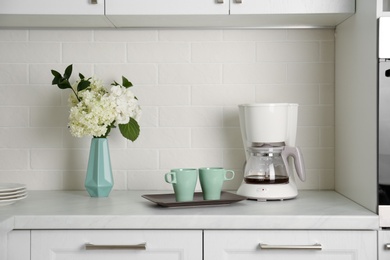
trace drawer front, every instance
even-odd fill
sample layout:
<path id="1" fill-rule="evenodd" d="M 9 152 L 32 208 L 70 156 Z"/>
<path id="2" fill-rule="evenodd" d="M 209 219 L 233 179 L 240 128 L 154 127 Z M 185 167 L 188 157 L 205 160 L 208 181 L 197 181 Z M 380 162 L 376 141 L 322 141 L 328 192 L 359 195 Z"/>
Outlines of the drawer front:
<path id="1" fill-rule="evenodd" d="M 204 238 L 204 260 L 222 260 L 226 259 L 233 260 L 270 260 L 281 259 L 298 260 L 310 260 L 314 259 L 329 260 L 358 260 L 377 259 L 376 242 L 376 231 L 205 231 Z"/>
<path id="2" fill-rule="evenodd" d="M 177 230 L 173 231 L 151 230 L 144 231 L 128 230 L 42 230 L 31 232 L 31 260 L 90 260 L 120 260 L 125 259 L 146 260 L 202 260 L 202 231 L 197 230 L 191 231 L 185 231 Z"/>
<path id="3" fill-rule="evenodd" d="M 380 230 L 378 233 L 378 250 L 379 258 L 377 259 L 381 260 L 390 259 L 390 230 Z"/>

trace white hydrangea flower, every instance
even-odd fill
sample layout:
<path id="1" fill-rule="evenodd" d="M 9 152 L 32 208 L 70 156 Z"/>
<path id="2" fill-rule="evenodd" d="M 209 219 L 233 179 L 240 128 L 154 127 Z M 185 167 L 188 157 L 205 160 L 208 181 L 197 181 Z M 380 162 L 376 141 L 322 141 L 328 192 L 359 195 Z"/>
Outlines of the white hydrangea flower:
<path id="1" fill-rule="evenodd" d="M 97 137 L 106 136 L 110 128 L 116 124 L 126 124 L 133 118 L 138 121 L 141 115 L 141 110 L 137 100 L 132 92 L 127 88 L 118 85 L 111 88 L 110 93 L 106 90 L 104 86 L 100 80 L 92 79 L 91 80 L 90 88 L 82 91 L 78 92 L 79 101 L 74 94 L 71 94 L 68 101 L 70 106 L 69 126 L 71 134 L 76 137 L 81 137 L 90 135 Z M 78 82 L 76 82 L 72 88 L 76 88 Z"/>
<path id="2" fill-rule="evenodd" d="M 133 93 L 129 88 L 126 88 L 119 85 L 111 86 L 111 95 L 115 101 L 116 105 L 116 113 L 117 111 L 116 122 L 119 124 L 127 124 L 130 120 L 130 118 L 134 118 L 137 122 L 141 115 L 141 110 L 138 104 L 138 102 Z"/>

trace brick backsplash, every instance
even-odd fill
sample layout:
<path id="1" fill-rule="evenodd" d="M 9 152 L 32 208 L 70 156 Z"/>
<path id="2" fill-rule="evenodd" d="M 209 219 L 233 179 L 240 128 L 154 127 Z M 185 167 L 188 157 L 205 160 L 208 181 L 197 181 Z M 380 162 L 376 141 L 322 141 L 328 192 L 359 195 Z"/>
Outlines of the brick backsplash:
<path id="1" fill-rule="evenodd" d="M 135 85 L 133 90 L 140 101 L 143 110 L 140 138 L 134 143 L 123 139 L 116 128 L 110 137 L 110 149 L 115 181 L 114 190 L 168 190 L 172 187 L 164 182 L 163 175 L 172 168 L 187 167 L 222 166 L 236 171 L 236 180 L 226 183 L 225 189 L 237 189 L 241 181 L 245 157 L 239 127 L 237 105 L 242 103 L 265 102 L 292 102 L 300 104 L 298 125 L 297 146 L 302 147 L 307 169 L 307 181 L 303 183 L 297 180 L 299 189 L 334 189 L 334 29 L 224 30 L 0 30 L 0 182 L 18 182 L 27 184 L 29 189 L 58 190 L 78 190 L 83 188 L 90 142 L 90 138 L 79 139 L 71 136 L 66 126 L 68 114 L 67 99 L 68 94 L 51 85 L 51 69 L 63 71 L 68 64 L 74 64 L 74 72 L 80 72 L 87 76 L 95 75 L 108 84 L 124 75 Z"/>

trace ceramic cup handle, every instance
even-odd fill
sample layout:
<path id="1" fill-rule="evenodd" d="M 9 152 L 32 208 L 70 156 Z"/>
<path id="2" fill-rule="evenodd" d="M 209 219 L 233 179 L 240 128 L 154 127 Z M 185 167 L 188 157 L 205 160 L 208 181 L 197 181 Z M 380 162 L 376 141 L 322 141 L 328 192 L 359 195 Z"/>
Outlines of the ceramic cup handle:
<path id="1" fill-rule="evenodd" d="M 168 172 L 170 173 L 166 173 L 165 176 L 165 181 L 168 183 L 176 183 L 176 176 L 175 172 Z"/>
<path id="2" fill-rule="evenodd" d="M 233 179 L 235 175 L 234 171 L 230 170 L 226 170 L 224 177 L 224 180 L 231 180 Z M 228 176 L 228 173 L 230 173 L 230 176 Z"/>

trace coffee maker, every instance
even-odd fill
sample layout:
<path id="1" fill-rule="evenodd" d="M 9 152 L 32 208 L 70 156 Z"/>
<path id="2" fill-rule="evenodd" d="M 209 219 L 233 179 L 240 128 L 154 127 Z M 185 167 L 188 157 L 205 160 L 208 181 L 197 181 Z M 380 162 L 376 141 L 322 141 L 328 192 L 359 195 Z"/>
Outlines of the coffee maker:
<path id="1" fill-rule="evenodd" d="M 239 115 L 242 137 L 246 153 L 246 161 L 244 169 L 244 178 L 237 192 L 237 194 L 259 201 L 292 199 L 296 197 L 298 193 L 294 177 L 294 172 L 296 172 L 299 178 L 304 182 L 306 177 L 304 163 L 302 154 L 299 148 L 295 146 L 297 126 L 298 110 L 298 104 L 284 103 L 256 103 L 239 105 Z"/>

